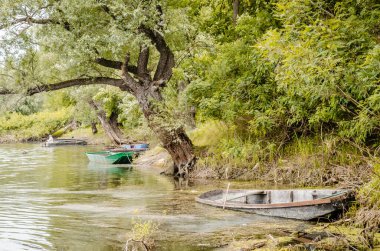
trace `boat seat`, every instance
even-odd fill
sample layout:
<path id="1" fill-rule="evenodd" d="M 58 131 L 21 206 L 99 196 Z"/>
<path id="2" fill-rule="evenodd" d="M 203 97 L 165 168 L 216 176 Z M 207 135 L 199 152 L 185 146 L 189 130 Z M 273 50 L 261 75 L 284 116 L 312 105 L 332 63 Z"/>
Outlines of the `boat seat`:
<path id="1" fill-rule="evenodd" d="M 293 191 L 291 190 L 280 190 L 273 192 L 270 194 L 268 194 L 267 203 L 269 204 L 286 203 L 290 203 L 296 201 L 296 197 Z"/>
<path id="2" fill-rule="evenodd" d="M 270 204 L 271 202 L 271 191 L 268 191 L 267 193 L 266 200 L 266 204 Z"/>
<path id="3" fill-rule="evenodd" d="M 290 202 L 294 202 L 294 195 L 293 191 L 290 191 Z"/>
<path id="4" fill-rule="evenodd" d="M 317 192 L 315 191 L 313 191 L 312 195 L 312 199 L 315 200 L 318 198 Z"/>
<path id="5" fill-rule="evenodd" d="M 246 195 L 244 203 L 247 204 L 262 204 L 266 203 L 266 200 L 268 192 L 264 191 L 260 191 L 262 192 L 257 192 L 249 194 Z"/>

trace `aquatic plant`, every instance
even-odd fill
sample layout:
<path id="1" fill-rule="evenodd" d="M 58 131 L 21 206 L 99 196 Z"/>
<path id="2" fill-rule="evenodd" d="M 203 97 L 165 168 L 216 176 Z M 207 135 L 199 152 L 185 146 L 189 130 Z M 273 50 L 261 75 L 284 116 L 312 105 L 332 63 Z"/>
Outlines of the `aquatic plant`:
<path id="1" fill-rule="evenodd" d="M 127 240 L 125 247 L 125 251 L 134 250 L 147 250 L 145 251 L 151 250 L 154 246 L 154 240 L 152 237 L 154 233 L 158 230 L 159 224 L 150 220 L 145 221 L 140 218 L 134 218 L 132 221 L 132 237 Z"/>

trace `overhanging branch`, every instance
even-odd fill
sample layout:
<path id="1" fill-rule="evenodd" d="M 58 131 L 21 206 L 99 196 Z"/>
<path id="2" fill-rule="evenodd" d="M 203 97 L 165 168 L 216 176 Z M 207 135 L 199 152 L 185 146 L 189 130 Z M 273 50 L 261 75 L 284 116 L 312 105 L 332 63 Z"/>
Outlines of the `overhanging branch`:
<path id="1" fill-rule="evenodd" d="M 129 91 L 129 89 L 124 83 L 122 79 L 118 79 L 103 77 L 97 77 L 93 78 L 88 78 L 76 79 L 60 82 L 54 84 L 50 84 L 42 85 L 34 87 L 27 89 L 26 94 L 26 95 L 31 96 L 38 93 L 63 89 L 75 86 L 80 86 L 100 84 L 109 85 L 117 87 L 124 91 Z M 1 90 L 0 91 L 0 95 L 16 94 L 18 93 L 12 90 L 3 89 Z"/>
<path id="2" fill-rule="evenodd" d="M 50 19 L 38 19 L 30 17 L 22 17 L 24 18 L 19 18 L 12 21 L 7 24 L 0 25 L 0 30 L 8 28 L 17 24 L 25 23 L 26 24 L 39 24 L 43 25 L 50 24 L 63 25 L 64 28 L 69 31 L 70 29 L 70 24 L 67 22 L 61 22 L 56 20 Z"/>

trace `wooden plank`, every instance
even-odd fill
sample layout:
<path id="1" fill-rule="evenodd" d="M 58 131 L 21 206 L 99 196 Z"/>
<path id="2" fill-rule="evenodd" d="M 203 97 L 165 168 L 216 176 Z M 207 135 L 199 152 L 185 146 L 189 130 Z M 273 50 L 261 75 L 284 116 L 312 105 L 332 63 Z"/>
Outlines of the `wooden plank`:
<path id="1" fill-rule="evenodd" d="M 253 192 L 237 196 L 232 198 L 226 199 L 226 201 L 229 201 L 237 199 L 244 197 L 246 197 L 252 195 L 259 195 L 263 194 L 263 195 L 267 193 L 264 191 L 256 191 L 254 192 Z M 228 194 L 228 189 L 227 192 Z"/>

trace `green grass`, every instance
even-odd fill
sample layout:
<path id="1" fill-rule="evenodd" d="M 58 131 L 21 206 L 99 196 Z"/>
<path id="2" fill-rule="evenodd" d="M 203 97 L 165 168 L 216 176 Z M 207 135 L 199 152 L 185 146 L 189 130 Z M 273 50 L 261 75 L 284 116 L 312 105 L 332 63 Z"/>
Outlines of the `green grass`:
<path id="1" fill-rule="evenodd" d="M 201 125 L 190 134 L 199 157 L 198 166 L 199 170 L 210 169 L 217 170 L 221 177 L 225 178 L 260 179 L 264 178 L 275 182 L 314 186 L 329 185 L 345 182 L 361 182 L 369 179 L 371 167 L 370 161 L 357 146 L 334 135 L 310 136 L 295 138 L 286 142 L 281 142 L 275 139 L 266 137 L 261 138 L 239 134 L 235 128 L 219 121 L 208 121 Z M 230 175 L 224 175 L 228 171 Z"/>

